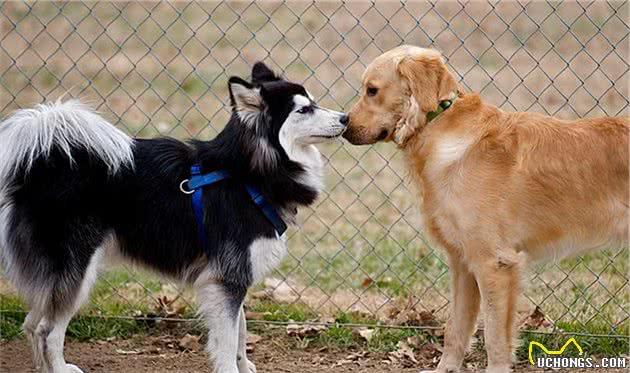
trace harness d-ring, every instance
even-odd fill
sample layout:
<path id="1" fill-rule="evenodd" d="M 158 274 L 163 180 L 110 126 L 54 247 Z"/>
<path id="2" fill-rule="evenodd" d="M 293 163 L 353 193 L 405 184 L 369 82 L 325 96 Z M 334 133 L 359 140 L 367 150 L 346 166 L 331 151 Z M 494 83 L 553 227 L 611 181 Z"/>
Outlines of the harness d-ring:
<path id="1" fill-rule="evenodd" d="M 189 181 L 189 179 L 184 179 L 180 184 L 180 191 L 183 193 L 188 195 L 196 193 L 195 192 L 195 190 L 188 190 L 184 189 L 184 184 L 188 183 Z"/>

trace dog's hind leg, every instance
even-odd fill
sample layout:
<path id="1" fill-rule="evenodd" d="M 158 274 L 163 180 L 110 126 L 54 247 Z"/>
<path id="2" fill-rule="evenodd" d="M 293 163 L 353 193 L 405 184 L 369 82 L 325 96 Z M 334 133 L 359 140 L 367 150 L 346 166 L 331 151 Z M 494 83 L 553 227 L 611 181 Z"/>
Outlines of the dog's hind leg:
<path id="1" fill-rule="evenodd" d="M 60 282 L 53 290 L 51 301 L 38 325 L 34 334 L 34 338 L 41 362 L 42 371 L 48 373 L 84 373 L 76 365 L 66 363 L 63 352 L 66 329 L 71 319 L 88 297 L 90 290 L 96 279 L 100 261 L 104 250 L 99 248 L 93 255 L 78 285 L 74 287 L 72 277 L 76 282 L 76 277 L 69 274 L 64 278 L 65 286 Z"/>
<path id="2" fill-rule="evenodd" d="M 196 284 L 201 313 L 206 321 L 209 332 L 207 346 L 207 350 L 214 365 L 214 373 L 239 373 L 237 358 L 239 347 L 239 330 L 241 306 L 248 288 L 227 285 L 216 280 L 208 280 L 202 281 L 198 280 Z"/>
<path id="3" fill-rule="evenodd" d="M 247 358 L 247 338 L 248 334 L 245 313 L 243 307 L 241 306 L 240 314 L 239 329 L 239 337 L 238 346 L 237 361 L 239 373 L 256 373 L 256 368 L 254 364 Z"/>
<path id="4" fill-rule="evenodd" d="M 22 327 L 24 333 L 27 339 L 31 346 L 32 350 L 33 360 L 35 369 L 38 370 L 41 366 L 42 362 L 41 357 L 41 353 L 39 349 L 39 345 L 36 339 L 36 330 L 38 325 L 42 319 L 42 315 L 40 311 L 33 309 L 28 314 L 26 317 Z"/>

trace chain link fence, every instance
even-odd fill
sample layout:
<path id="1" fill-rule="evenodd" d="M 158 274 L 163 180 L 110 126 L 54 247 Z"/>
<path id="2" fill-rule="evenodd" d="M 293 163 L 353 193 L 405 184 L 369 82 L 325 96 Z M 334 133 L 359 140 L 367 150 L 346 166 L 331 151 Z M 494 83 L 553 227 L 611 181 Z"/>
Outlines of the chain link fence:
<path id="1" fill-rule="evenodd" d="M 364 67 L 381 52 L 405 43 L 440 49 L 466 89 L 479 92 L 485 100 L 506 110 L 535 111 L 565 118 L 629 115 L 628 2 L 540 2 L 536 1 L 460 2 L 352 2 L 274 1 L 252 2 L 45 2 L 4 2 L 0 4 L 0 111 L 4 117 L 13 109 L 64 96 L 79 97 L 92 103 L 109 119 L 135 137 L 164 136 L 211 139 L 229 119 L 227 80 L 232 74 L 247 77 L 254 62 L 261 59 L 286 76 L 305 85 L 321 105 L 347 111 L 356 96 Z M 398 325 L 399 310 L 429 311 L 442 320 L 448 303 L 448 271 L 440 253 L 431 248 L 419 230 L 414 192 L 408 188 L 399 153 L 391 146 L 353 147 L 340 141 L 321 147 L 328 161 L 327 191 L 314 208 L 300 213 L 301 229 L 289 232 L 290 255 L 273 275 L 250 293 L 250 303 L 284 303 L 303 306 L 315 315 L 357 312 L 380 320 L 387 325 Z M 528 292 L 519 309 L 526 318 L 536 306 L 556 327 L 589 334 L 628 336 L 629 312 L 627 249 L 611 248 L 600 253 L 550 264 L 529 273 Z M 101 316 L 114 317 L 147 312 L 154 307 L 172 309 L 175 303 L 192 308 L 191 294 L 147 275 L 126 269 L 108 273 L 96 287 L 90 308 Z"/>

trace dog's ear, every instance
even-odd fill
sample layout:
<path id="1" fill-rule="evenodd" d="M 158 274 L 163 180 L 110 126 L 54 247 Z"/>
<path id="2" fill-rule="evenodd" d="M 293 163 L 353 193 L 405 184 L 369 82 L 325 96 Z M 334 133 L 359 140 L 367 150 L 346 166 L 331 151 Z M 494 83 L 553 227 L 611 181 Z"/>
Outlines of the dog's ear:
<path id="1" fill-rule="evenodd" d="M 459 87 L 457 83 L 446 67 L 440 56 L 436 54 L 431 56 L 424 55 L 414 56 L 406 56 L 400 59 L 397 65 L 398 72 L 409 88 L 412 94 L 416 99 L 422 111 L 429 112 L 436 110 L 440 101 L 448 99 Z"/>
<path id="2" fill-rule="evenodd" d="M 423 55 L 402 57 L 397 63 L 397 72 L 410 92 L 409 101 L 404 104 L 401 118 L 397 126 L 395 137 L 396 143 L 401 144 L 419 128 L 423 127 L 426 123 L 426 113 L 437 110 L 441 100 L 449 99 L 458 90 L 459 86 L 447 69 L 440 55 L 431 56 Z"/>
<path id="3" fill-rule="evenodd" d="M 260 88 L 255 87 L 246 81 L 238 77 L 231 77 L 228 82 L 231 104 L 233 109 L 245 123 L 251 123 L 264 109 L 265 105 L 262 97 L 260 93 Z"/>
<path id="4" fill-rule="evenodd" d="M 422 112 L 417 101 L 414 96 L 410 96 L 404 104 L 403 102 L 402 114 L 396 126 L 394 133 L 394 142 L 400 146 L 403 146 L 408 139 L 413 135 L 417 128 L 424 125 L 426 120 L 422 118 Z"/>
<path id="5" fill-rule="evenodd" d="M 258 62 L 253 65 L 252 71 L 252 79 L 253 83 L 259 83 L 271 81 L 276 81 L 280 79 L 273 71 L 262 62 Z"/>

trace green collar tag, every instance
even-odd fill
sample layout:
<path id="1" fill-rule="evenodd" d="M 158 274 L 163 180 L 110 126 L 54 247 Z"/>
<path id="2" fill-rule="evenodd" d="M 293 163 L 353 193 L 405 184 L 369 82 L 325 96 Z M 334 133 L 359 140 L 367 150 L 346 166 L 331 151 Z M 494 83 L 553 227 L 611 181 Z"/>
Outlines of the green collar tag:
<path id="1" fill-rule="evenodd" d="M 438 107 L 436 111 L 428 112 L 426 115 L 426 123 L 428 123 L 432 120 L 434 119 L 440 114 L 447 109 L 454 103 L 457 98 L 457 96 L 456 96 L 452 99 L 444 100 L 440 102 Z"/>

